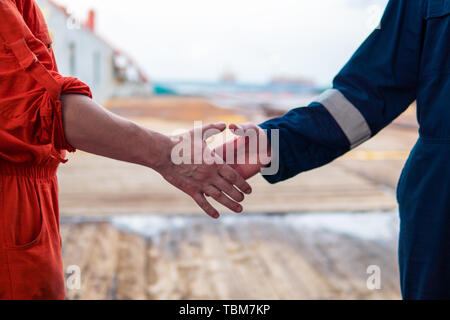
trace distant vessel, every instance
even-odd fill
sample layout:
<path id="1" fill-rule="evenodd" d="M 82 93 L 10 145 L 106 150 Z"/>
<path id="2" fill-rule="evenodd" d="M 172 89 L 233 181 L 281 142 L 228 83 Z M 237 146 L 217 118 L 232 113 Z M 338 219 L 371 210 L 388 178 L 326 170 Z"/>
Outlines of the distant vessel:
<path id="1" fill-rule="evenodd" d="M 299 86 L 307 88 L 314 88 L 316 87 L 316 83 L 311 79 L 300 77 L 277 76 L 276 76 L 270 81 L 270 84 L 274 85 L 293 86 Z"/>
<path id="2" fill-rule="evenodd" d="M 226 72 L 225 72 L 220 76 L 219 81 L 222 83 L 230 84 L 234 84 L 237 83 L 237 77 L 233 72 L 229 71 L 228 71 Z"/>

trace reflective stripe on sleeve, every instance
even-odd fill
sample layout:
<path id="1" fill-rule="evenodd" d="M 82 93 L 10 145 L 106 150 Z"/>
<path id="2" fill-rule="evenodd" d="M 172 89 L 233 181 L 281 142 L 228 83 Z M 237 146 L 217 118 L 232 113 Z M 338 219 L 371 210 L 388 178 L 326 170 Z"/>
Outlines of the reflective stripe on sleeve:
<path id="1" fill-rule="evenodd" d="M 316 101 L 324 106 L 330 113 L 344 132 L 350 143 L 352 149 L 356 147 L 371 138 L 372 134 L 371 130 L 366 120 L 357 108 L 338 90 L 334 89 L 326 90 L 322 95 L 320 95 Z"/>

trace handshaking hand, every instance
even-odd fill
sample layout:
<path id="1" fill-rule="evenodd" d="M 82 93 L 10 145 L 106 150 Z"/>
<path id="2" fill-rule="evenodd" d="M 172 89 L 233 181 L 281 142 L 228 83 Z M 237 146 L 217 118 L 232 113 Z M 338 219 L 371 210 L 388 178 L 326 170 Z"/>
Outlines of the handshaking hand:
<path id="1" fill-rule="evenodd" d="M 196 128 L 183 134 L 171 137 L 172 142 L 170 159 L 164 160 L 164 165 L 156 169 L 167 181 L 193 198 L 196 203 L 209 215 L 214 218 L 218 218 L 220 213 L 209 203 L 205 196 L 209 196 L 234 212 L 239 213 L 243 211 L 242 206 L 238 203 L 244 200 L 244 194 L 251 194 L 251 186 L 230 166 L 223 163 L 223 161 L 213 150 L 209 149 L 205 141 L 210 137 L 223 132 L 226 128 L 226 124 L 222 123 L 208 125 L 201 128 Z"/>
<path id="2" fill-rule="evenodd" d="M 232 124 L 228 128 L 238 137 L 216 148 L 215 153 L 222 157 L 228 165 L 238 172 L 242 178 L 246 179 L 246 180 L 261 172 L 262 169 L 270 164 L 271 152 L 267 135 L 264 130 L 252 123 L 247 123 L 242 125 Z"/>
<path id="3" fill-rule="evenodd" d="M 63 107 L 63 123 L 65 136 L 69 144 L 77 149 L 94 154 L 118 160 L 145 166 L 159 172 L 167 181 L 193 198 L 200 207 L 209 215 L 214 218 L 219 218 L 219 213 L 206 199 L 205 195 L 211 197 L 233 211 L 238 213 L 243 211 L 242 206 L 238 203 L 244 200 L 244 194 L 251 194 L 251 187 L 232 167 L 224 163 L 220 157 L 207 147 L 205 140 L 211 136 L 223 132 L 226 128 L 226 124 L 220 123 L 197 128 L 183 134 L 174 136 L 168 136 L 149 129 L 112 113 L 97 104 L 89 98 L 81 95 L 71 94 L 61 96 Z"/>

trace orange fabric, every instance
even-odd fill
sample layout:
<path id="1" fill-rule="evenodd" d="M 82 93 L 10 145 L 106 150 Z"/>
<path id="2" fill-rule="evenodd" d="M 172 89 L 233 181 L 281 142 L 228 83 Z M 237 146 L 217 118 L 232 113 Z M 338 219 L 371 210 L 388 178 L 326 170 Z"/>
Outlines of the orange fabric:
<path id="1" fill-rule="evenodd" d="M 0 0 L 0 193 L 0 299 L 64 299 L 64 290 L 59 223 L 56 171 L 59 163 L 64 162 L 65 150 L 75 151 L 65 140 L 62 123 L 60 95 L 70 93 L 92 96 L 89 87 L 75 78 L 61 76 L 58 72 L 53 52 L 51 48 L 51 41 L 44 18 L 34 0 Z"/>

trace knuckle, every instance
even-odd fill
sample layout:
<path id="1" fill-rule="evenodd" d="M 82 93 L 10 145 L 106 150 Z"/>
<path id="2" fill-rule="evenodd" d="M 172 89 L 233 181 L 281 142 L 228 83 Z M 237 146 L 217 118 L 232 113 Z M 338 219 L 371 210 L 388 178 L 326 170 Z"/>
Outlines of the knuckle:
<path id="1" fill-rule="evenodd" d="M 220 198 L 222 194 L 219 190 L 215 189 L 211 191 L 211 196 L 214 198 Z"/>
<path id="2" fill-rule="evenodd" d="M 233 202 L 228 200 L 229 199 L 220 199 L 223 201 L 220 201 L 223 205 L 232 210 L 234 205 L 233 206 Z"/>
<path id="3" fill-rule="evenodd" d="M 235 190 L 232 185 L 228 184 L 229 183 L 224 183 L 223 188 L 224 191 L 228 194 L 233 194 Z"/>
<path id="4" fill-rule="evenodd" d="M 197 199 L 198 199 L 202 198 L 200 197 L 199 188 L 195 186 L 189 186 L 188 189 L 189 194 L 195 195 Z"/>
<path id="5" fill-rule="evenodd" d="M 235 176 L 233 172 L 229 170 L 224 170 L 223 174 L 224 178 L 230 181 L 234 181 L 235 180 Z"/>
<path id="6" fill-rule="evenodd" d="M 198 171 L 196 177 L 196 178 L 200 180 L 204 180 L 208 178 L 210 174 L 209 172 L 205 171 Z"/>
<path id="7" fill-rule="evenodd" d="M 200 196 L 196 193 L 192 193 L 191 196 L 197 203 L 197 204 L 202 205 L 202 200 Z"/>
<path id="8" fill-rule="evenodd" d="M 218 201 L 224 205 L 227 206 L 229 206 L 230 202 L 230 201 L 227 197 L 222 194 L 217 200 Z"/>
<path id="9" fill-rule="evenodd" d="M 242 177 L 238 175 L 237 180 L 236 178 L 236 183 L 240 186 L 246 186 L 247 184 L 247 183 Z"/>

